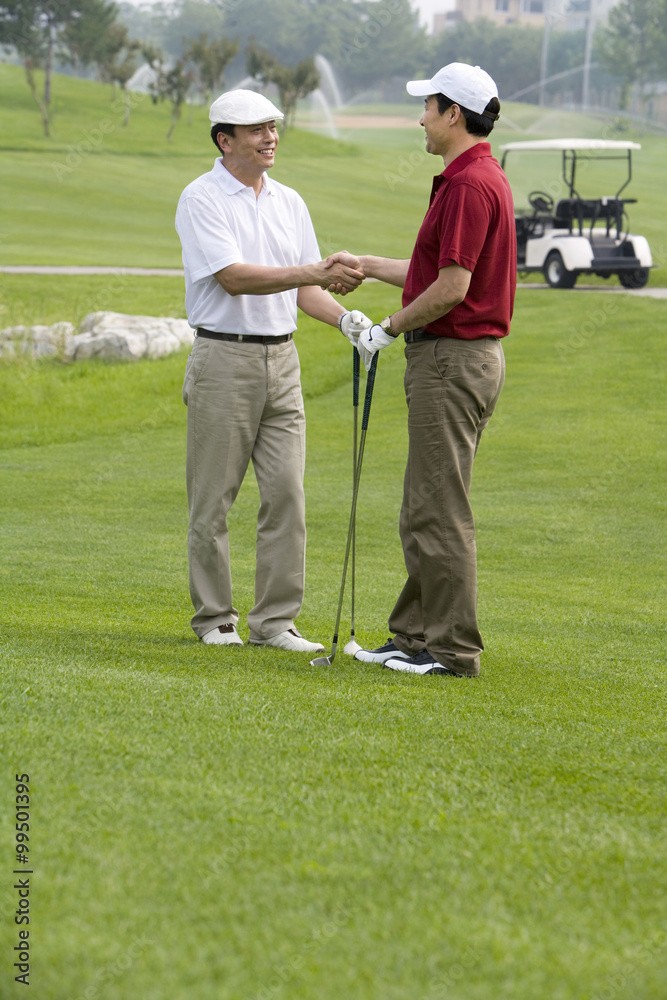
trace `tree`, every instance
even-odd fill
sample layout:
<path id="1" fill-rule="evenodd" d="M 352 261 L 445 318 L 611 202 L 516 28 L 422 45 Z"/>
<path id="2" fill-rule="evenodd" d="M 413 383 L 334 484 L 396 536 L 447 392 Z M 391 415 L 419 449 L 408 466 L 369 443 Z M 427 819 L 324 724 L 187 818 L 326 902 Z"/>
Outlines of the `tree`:
<path id="1" fill-rule="evenodd" d="M 172 0 L 138 8 L 124 2 L 119 15 L 134 37 L 150 40 L 173 59 L 184 58 L 190 44 L 205 34 L 209 40 L 222 37 L 238 40 L 239 53 L 230 64 L 226 74 L 233 80 L 246 75 L 243 54 L 251 41 L 268 50 L 281 65 L 293 67 L 318 53 L 326 57 L 332 65 L 342 91 L 348 97 L 367 87 L 385 93 L 389 85 L 399 79 L 398 90 L 403 95 L 405 80 L 431 64 L 432 44 L 408 0 L 255 0 Z"/>
<path id="2" fill-rule="evenodd" d="M 76 68 L 85 68 L 92 64 L 99 64 L 104 57 L 108 48 L 108 35 L 115 30 L 118 10 L 115 3 L 104 0 L 85 0 L 85 14 L 72 19 L 64 27 L 61 37 L 61 44 Z"/>
<path id="3" fill-rule="evenodd" d="M 284 127 L 287 128 L 292 121 L 298 100 L 307 96 L 319 87 L 320 78 L 312 57 L 307 58 L 294 67 L 283 66 L 268 51 L 251 42 L 247 50 L 247 68 L 249 74 L 265 84 L 272 83 L 277 86 L 284 115 Z"/>
<path id="4" fill-rule="evenodd" d="M 97 55 L 96 59 L 102 80 L 119 87 L 123 95 L 124 109 L 123 127 L 129 123 L 131 106 L 127 86 L 136 69 L 137 58 L 141 50 L 140 42 L 130 39 L 127 28 L 119 23 L 114 23 L 105 35 L 104 46 Z"/>
<path id="5" fill-rule="evenodd" d="M 499 26 L 486 19 L 478 19 L 471 22 L 459 22 L 455 28 L 444 32 L 435 39 L 434 66 L 441 66 L 453 61 L 480 65 L 492 76 L 498 87 L 501 98 L 522 90 L 538 82 L 540 75 L 540 59 L 542 32 L 536 28 L 518 25 Z M 529 100 L 535 95 L 527 95 Z"/>
<path id="6" fill-rule="evenodd" d="M 239 48 L 239 43 L 225 38 L 212 39 L 209 43 L 205 34 L 201 34 L 198 39 L 192 41 L 185 51 L 185 58 L 193 63 L 195 67 L 195 83 L 206 104 L 210 103 L 211 93 L 224 89 L 224 72 L 227 66 L 236 55 Z"/>
<path id="7" fill-rule="evenodd" d="M 344 85 L 348 92 L 369 87 L 386 95 L 387 87 L 398 79 L 401 98 L 405 95 L 405 80 L 432 65 L 432 44 L 424 29 L 419 26 L 418 15 L 408 0 L 364 0 L 351 4 L 338 2 L 337 22 L 341 43 L 338 51 L 323 44 L 321 50 L 344 78 Z"/>
<path id="8" fill-rule="evenodd" d="M 621 78 L 621 96 L 619 102 L 621 108 L 626 108 L 632 84 L 637 83 L 642 94 L 647 82 L 660 79 L 667 75 L 667 0 L 623 0 L 609 11 L 607 27 L 600 31 L 598 38 L 600 56 L 608 72 Z"/>
<path id="9" fill-rule="evenodd" d="M 23 61 L 28 85 L 40 111 L 45 134 L 50 135 L 49 108 L 51 100 L 51 81 L 54 58 L 57 50 L 67 51 L 67 34 L 73 30 L 80 40 L 87 31 L 84 21 L 90 18 L 99 24 L 99 18 L 114 5 L 105 4 L 100 0 L 0 0 L 0 44 L 13 46 Z M 34 74 L 36 68 L 44 69 L 44 87 L 42 96 L 38 94 Z"/>
<path id="10" fill-rule="evenodd" d="M 538 100 L 543 32 L 539 28 L 522 25 L 497 25 L 487 19 L 478 19 L 471 22 L 459 22 L 455 28 L 443 32 L 435 39 L 433 65 L 438 66 L 457 61 L 480 65 L 491 75 L 497 84 L 501 101 L 509 99 L 516 94 L 518 99 L 530 102 Z M 547 76 L 562 76 L 546 87 L 551 95 L 565 91 L 580 95 L 585 47 L 585 31 L 562 30 L 551 32 Z"/>
<path id="11" fill-rule="evenodd" d="M 192 75 L 186 68 L 185 60 L 181 59 L 170 65 L 166 61 L 163 55 L 151 46 L 144 46 L 143 51 L 144 56 L 156 73 L 156 81 L 152 90 L 152 97 L 154 102 L 167 100 L 172 104 L 171 122 L 166 138 L 170 141 L 177 121 L 181 118 L 182 105 L 192 84 Z"/>

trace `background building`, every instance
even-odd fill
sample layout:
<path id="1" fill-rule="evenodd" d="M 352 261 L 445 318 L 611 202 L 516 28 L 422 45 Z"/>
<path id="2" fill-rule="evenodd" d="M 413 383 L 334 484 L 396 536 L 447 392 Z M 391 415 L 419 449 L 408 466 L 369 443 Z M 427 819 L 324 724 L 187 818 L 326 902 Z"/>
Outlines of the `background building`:
<path id="1" fill-rule="evenodd" d="M 433 15 L 433 33 L 437 34 L 461 21 L 471 21 L 482 18 L 489 20 L 498 25 L 520 24 L 541 27 L 548 15 L 553 26 L 557 24 L 567 29 L 574 30 L 583 28 L 591 12 L 596 24 L 605 20 L 608 12 L 618 0 L 455 0 L 455 8 Z"/>

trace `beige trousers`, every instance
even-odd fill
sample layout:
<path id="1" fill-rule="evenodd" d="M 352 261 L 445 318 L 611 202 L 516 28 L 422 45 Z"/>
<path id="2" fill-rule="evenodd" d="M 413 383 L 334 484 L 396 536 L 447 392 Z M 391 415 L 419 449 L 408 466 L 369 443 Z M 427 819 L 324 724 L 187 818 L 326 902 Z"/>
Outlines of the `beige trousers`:
<path id="1" fill-rule="evenodd" d="M 477 621 L 477 583 L 475 526 L 469 499 L 473 462 L 482 432 L 490 420 L 504 383 L 505 362 L 501 344 L 496 338 L 471 341 L 444 338 L 407 344 L 405 386 L 408 408 L 409 450 L 399 527 L 408 577 L 389 620 L 398 648 L 412 656 L 426 647 L 436 660 L 458 673 L 474 676 L 480 671 L 479 655 L 484 648 Z"/>
<path id="2" fill-rule="evenodd" d="M 293 341 L 272 345 L 226 342 L 197 337 L 187 364 L 182 394 L 188 408 L 186 473 L 190 519 L 188 537 L 190 592 L 195 612 L 191 625 L 199 637 L 219 625 L 238 622 L 238 611 L 233 607 L 227 516 L 252 460 L 260 493 L 256 549 L 255 606 L 247 616 L 251 639 L 266 639 L 291 627 L 302 606 L 305 571 L 305 508 L 303 486 L 305 458 L 305 421 L 298 355 Z"/>

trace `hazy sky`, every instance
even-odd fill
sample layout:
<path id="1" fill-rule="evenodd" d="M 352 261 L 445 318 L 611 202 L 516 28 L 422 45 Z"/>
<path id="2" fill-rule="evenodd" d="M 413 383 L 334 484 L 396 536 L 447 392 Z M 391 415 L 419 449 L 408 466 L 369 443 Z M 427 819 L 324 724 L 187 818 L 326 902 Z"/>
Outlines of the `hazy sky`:
<path id="1" fill-rule="evenodd" d="M 418 9 L 420 13 L 420 19 L 430 32 L 432 29 L 433 15 L 451 9 L 455 8 L 455 0 L 410 0 L 411 5 L 414 9 Z M 135 6 L 157 2 L 157 0 L 125 0 Z"/>

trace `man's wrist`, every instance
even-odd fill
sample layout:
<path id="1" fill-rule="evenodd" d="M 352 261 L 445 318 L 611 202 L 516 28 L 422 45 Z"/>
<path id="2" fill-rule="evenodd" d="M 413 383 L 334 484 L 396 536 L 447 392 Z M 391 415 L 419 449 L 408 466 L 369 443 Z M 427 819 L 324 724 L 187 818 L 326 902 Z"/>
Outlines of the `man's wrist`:
<path id="1" fill-rule="evenodd" d="M 392 326 L 392 316 L 387 316 L 379 325 L 388 335 L 394 338 L 398 336 L 400 331 L 395 330 Z"/>

